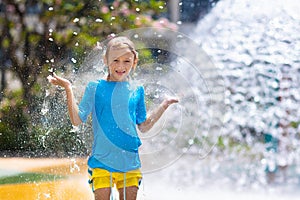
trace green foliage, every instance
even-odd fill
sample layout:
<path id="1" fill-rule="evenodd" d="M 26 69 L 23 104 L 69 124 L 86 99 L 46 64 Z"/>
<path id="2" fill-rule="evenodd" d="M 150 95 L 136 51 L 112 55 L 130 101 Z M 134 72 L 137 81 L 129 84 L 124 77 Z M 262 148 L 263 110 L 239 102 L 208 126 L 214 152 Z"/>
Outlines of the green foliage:
<path id="1" fill-rule="evenodd" d="M 218 148 L 223 149 L 224 150 L 226 146 L 224 143 L 224 141 L 222 137 L 218 137 L 218 140 L 216 144 Z"/>
<path id="2" fill-rule="evenodd" d="M 74 130 L 72 126 L 69 118 L 66 104 L 65 100 L 64 91 L 57 91 L 53 94 L 45 97 L 36 105 L 41 107 L 36 110 L 36 116 L 32 116 L 34 124 L 28 131 L 30 137 L 27 142 L 27 149 L 25 150 L 32 152 L 32 156 L 55 156 L 59 157 L 70 156 L 87 156 L 89 148 L 86 143 L 88 140 L 83 137 L 78 131 Z M 43 111 L 44 113 L 38 111 L 43 109 L 47 109 L 49 111 Z"/>
<path id="3" fill-rule="evenodd" d="M 25 115 L 26 105 L 20 96 L 22 95 L 21 91 L 19 90 L 8 94 L 5 102 L 3 102 L 0 111 L 0 149 L 4 150 L 9 149 L 15 150 L 19 150 L 24 148 L 24 141 L 28 141 L 28 136 L 27 132 L 29 119 L 27 115 Z"/>
<path id="4" fill-rule="evenodd" d="M 66 124 L 62 129 L 51 129 L 47 130 L 43 127 L 35 127 L 28 142 L 30 143 L 28 150 L 30 150 L 33 154 L 33 156 L 43 157 L 48 156 L 64 157 L 67 156 L 84 156 L 88 155 L 88 150 L 85 145 L 85 141 L 82 140 L 81 136 L 76 133 L 71 132 L 70 124 Z"/>
<path id="5" fill-rule="evenodd" d="M 15 176 L 0 177 L 0 185 L 3 184 L 9 184 L 28 183 L 35 183 L 43 181 L 53 181 L 58 180 L 64 178 L 64 176 L 60 175 L 47 174 L 39 173 L 20 173 L 22 174 L 14 175 Z"/>
<path id="6" fill-rule="evenodd" d="M 298 128 L 298 127 L 300 123 L 300 121 L 295 122 L 294 120 L 292 123 L 291 121 L 291 126 L 294 128 Z"/>

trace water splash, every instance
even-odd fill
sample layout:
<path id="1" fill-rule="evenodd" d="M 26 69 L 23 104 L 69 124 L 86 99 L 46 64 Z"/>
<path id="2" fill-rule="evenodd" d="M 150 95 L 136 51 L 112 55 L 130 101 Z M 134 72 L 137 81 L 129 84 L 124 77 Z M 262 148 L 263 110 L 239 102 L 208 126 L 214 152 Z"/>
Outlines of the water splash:
<path id="1" fill-rule="evenodd" d="M 72 158 L 71 160 L 70 171 L 72 173 L 80 172 L 80 168 L 78 164 L 77 163 L 76 159 Z"/>
<path id="2" fill-rule="evenodd" d="M 299 45 L 300 37 L 297 33 L 300 28 L 299 13 L 294 12 L 300 7 L 293 1 L 284 2 L 280 1 L 249 1 L 224 0 L 219 2 L 213 10 L 201 21 L 190 37 L 199 42 L 201 46 L 212 58 L 216 66 L 221 72 L 224 81 L 226 109 L 222 110 L 224 114 L 224 127 L 222 131 L 222 136 L 219 140 L 217 145 L 208 159 L 213 170 L 206 177 L 204 169 L 198 171 L 198 177 L 211 180 L 213 176 L 219 183 L 223 180 L 240 188 L 255 188 L 260 187 L 264 188 L 268 184 L 278 184 L 282 186 L 290 186 L 290 188 L 281 187 L 282 190 L 292 190 L 300 183 L 299 164 L 299 128 L 297 124 L 299 120 L 299 92 L 296 92 L 300 85 Z"/>

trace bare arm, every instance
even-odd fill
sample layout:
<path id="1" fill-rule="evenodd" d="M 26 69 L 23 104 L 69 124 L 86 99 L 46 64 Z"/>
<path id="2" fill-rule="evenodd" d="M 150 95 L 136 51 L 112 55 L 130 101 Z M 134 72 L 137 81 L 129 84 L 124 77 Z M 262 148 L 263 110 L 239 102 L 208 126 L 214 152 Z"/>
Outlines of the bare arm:
<path id="1" fill-rule="evenodd" d="M 170 105 L 178 102 L 178 99 L 172 98 L 168 98 L 170 99 L 165 99 L 155 110 L 151 112 L 149 116 L 148 115 L 146 121 L 138 125 L 139 130 L 142 132 L 146 132 L 150 130 L 153 126 L 160 118 L 169 106 Z"/>
<path id="2" fill-rule="evenodd" d="M 67 105 L 70 118 L 72 124 L 76 126 L 80 125 L 82 122 L 78 114 L 79 109 L 74 96 L 71 83 L 68 80 L 58 76 L 54 73 L 53 76 L 49 76 L 47 77 L 50 83 L 54 85 L 58 85 L 64 88 L 65 88 L 67 100 Z"/>

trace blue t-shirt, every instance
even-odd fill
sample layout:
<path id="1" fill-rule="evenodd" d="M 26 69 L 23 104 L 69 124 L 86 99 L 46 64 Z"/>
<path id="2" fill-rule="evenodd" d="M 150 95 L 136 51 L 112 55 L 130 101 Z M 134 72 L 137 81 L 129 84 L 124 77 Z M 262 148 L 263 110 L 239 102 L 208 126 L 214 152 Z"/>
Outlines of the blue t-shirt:
<path id="1" fill-rule="evenodd" d="M 140 168 L 141 166 L 138 149 L 141 144 L 136 128 L 136 124 L 140 124 L 146 120 L 146 108 L 144 100 L 144 88 L 140 86 L 135 88 L 128 83 L 130 82 L 112 82 L 104 80 L 100 80 L 97 82 L 90 82 L 87 86 L 85 92 L 79 105 L 79 116 L 84 123 L 90 114 L 92 114 L 92 121 L 94 136 L 94 141 L 92 150 L 92 154 L 88 161 L 89 168 L 101 168 L 113 172 L 125 172 Z"/>

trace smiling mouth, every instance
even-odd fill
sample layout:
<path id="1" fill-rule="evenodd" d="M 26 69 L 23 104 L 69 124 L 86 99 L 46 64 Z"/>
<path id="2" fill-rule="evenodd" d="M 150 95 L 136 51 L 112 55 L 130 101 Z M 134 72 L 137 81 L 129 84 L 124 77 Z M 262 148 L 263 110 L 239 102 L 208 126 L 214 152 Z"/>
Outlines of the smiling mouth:
<path id="1" fill-rule="evenodd" d="M 126 71 L 115 71 L 118 75 L 122 75 L 126 73 Z"/>

